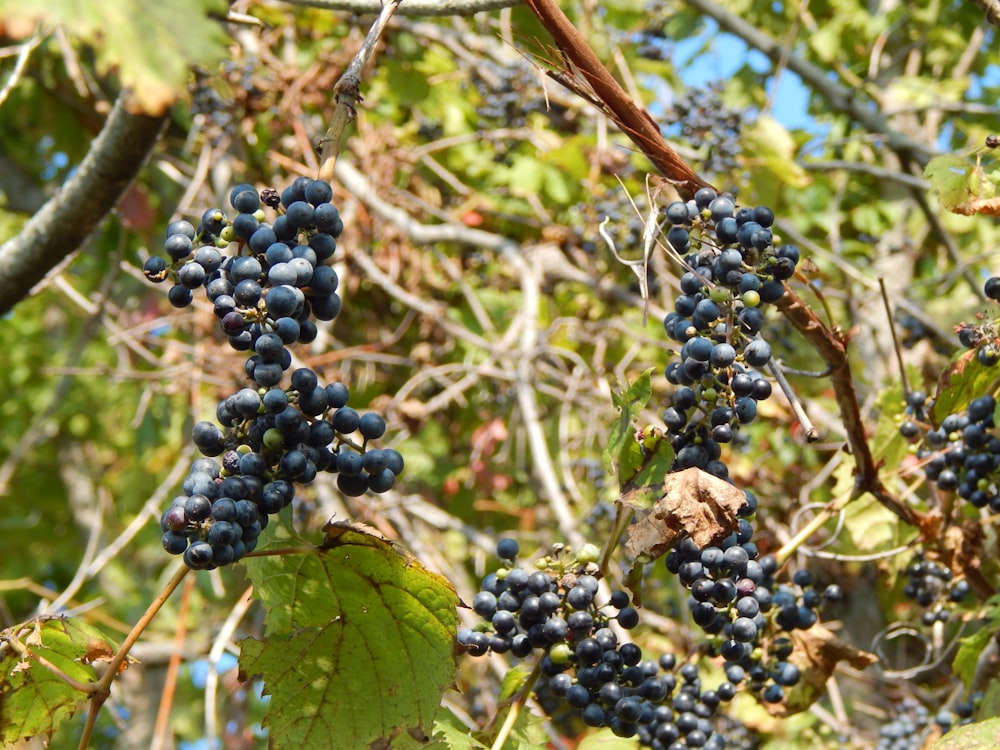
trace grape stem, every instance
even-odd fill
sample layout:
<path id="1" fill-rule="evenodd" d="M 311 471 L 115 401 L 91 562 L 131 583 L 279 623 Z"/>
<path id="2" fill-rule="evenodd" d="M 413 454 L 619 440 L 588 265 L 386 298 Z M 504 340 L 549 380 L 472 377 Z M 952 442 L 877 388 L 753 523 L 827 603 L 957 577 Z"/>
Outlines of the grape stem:
<path id="1" fill-rule="evenodd" d="M 627 507 L 622 502 L 616 502 L 616 508 L 615 517 L 611 531 L 608 535 L 603 548 L 599 562 L 599 577 L 603 578 L 607 575 L 612 555 L 618 547 L 621 538 L 628 527 L 634 513 L 634 509 Z"/>
<path id="2" fill-rule="evenodd" d="M 392 0 L 383 5 L 377 19 L 370 28 L 364 42 L 333 89 L 336 105 L 329 127 L 323 138 L 318 179 L 328 182 L 332 181 L 335 162 L 340 152 L 342 135 L 345 129 L 357 116 L 356 106 L 363 98 L 360 93 L 361 76 L 363 69 L 371 57 L 391 17 L 399 5 L 401 0 Z"/>
<path id="3" fill-rule="evenodd" d="M 88 715 L 78 747 L 83 750 L 88 747 L 99 711 L 109 696 L 112 683 L 125 662 L 131 649 L 159 611 L 191 570 L 182 563 L 178 570 L 149 606 L 133 627 L 109 663 L 106 671 L 99 681 L 86 689 L 90 694 Z"/>
<path id="4" fill-rule="evenodd" d="M 524 683 L 518 690 L 507 702 L 510 707 L 491 746 L 491 750 L 501 750 L 505 743 L 519 715 L 521 709 L 534 687 L 541 674 L 541 660 L 537 660 Z"/>
<path id="5" fill-rule="evenodd" d="M 825 507 L 790 540 L 775 553 L 775 557 L 779 565 L 783 565 L 791 555 L 828 521 L 839 513 L 851 502 L 864 493 L 857 490 L 832 502 Z"/>

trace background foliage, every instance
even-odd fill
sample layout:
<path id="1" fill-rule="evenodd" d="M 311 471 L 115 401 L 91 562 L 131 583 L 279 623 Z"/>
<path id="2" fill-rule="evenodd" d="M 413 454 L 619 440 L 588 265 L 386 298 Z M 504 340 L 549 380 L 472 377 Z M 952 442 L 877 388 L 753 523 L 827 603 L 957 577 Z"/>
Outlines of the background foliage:
<path id="1" fill-rule="evenodd" d="M 660 322 L 677 292 L 678 271 L 661 252 L 650 258 L 649 300 L 598 234 L 604 219 L 621 255 L 637 259 L 648 206 L 647 163 L 601 114 L 548 78 L 536 63 L 554 63 L 545 32 L 529 9 L 520 6 L 463 17 L 395 17 L 364 76 L 358 120 L 348 129 L 333 188 L 346 225 L 335 260 L 345 305 L 300 359 L 388 416 L 392 443 L 408 460 L 405 481 L 386 497 L 344 498 L 322 481 L 300 494 L 289 522 L 315 541 L 330 517 L 364 522 L 403 545 L 471 602 L 499 534 L 516 534 L 524 549 L 605 541 L 618 488 L 600 460 L 617 415 L 611 392 L 653 367 L 652 396 L 638 424 L 658 423 L 667 388 L 661 373 L 672 352 Z M 49 3 L 43 14 L 0 2 L 5 45 L 0 98 L 0 236 L 11 239 L 79 164 L 123 85 L 134 86 L 141 107 L 155 114 L 184 83 L 149 162 L 99 230 L 0 322 L 0 496 L 0 524 L 8 551 L 0 559 L 0 626 L 22 622 L 52 600 L 118 641 L 172 574 L 155 522 L 192 457 L 190 424 L 213 414 L 216 400 L 241 384 L 242 357 L 219 344 L 210 308 L 176 312 L 137 269 L 159 245 L 165 224 L 223 201 L 234 182 L 279 186 L 318 169 L 316 146 L 332 115 L 331 89 L 360 45 L 372 16 L 290 3 L 239 0 L 231 6 L 187 0 L 159 3 L 166 25 L 129 3 L 118 4 L 127 23 L 75 3 Z M 868 3 L 625 0 L 565 9 L 632 96 L 647 106 L 693 169 L 746 205 L 767 204 L 779 215 L 776 231 L 801 247 L 810 266 L 793 285 L 827 324 L 844 330 L 879 476 L 905 503 L 939 509 L 898 432 L 904 395 L 888 317 L 899 326 L 908 387 L 934 393 L 941 372 L 959 348 L 954 326 L 986 309 L 981 284 L 995 272 L 996 219 L 948 213 L 922 175 L 932 155 L 964 153 L 995 129 L 1000 81 L 994 29 L 970 2 Z M 768 747 L 795 747 L 855 732 L 858 746 L 869 747 L 902 698 L 914 695 L 935 711 L 967 697 L 954 675 L 987 694 L 980 716 L 996 713 L 997 683 L 976 667 L 985 635 L 963 651 L 956 644 L 986 617 L 986 634 L 997 631 L 996 612 L 971 603 L 948 626 L 895 639 L 894 622 L 919 622 L 919 610 L 902 596 L 904 569 L 926 540 L 876 502 L 863 497 L 798 548 L 793 563 L 845 588 L 846 602 L 832 614 L 841 636 L 881 658 L 876 668 L 839 671 L 815 710 L 779 724 L 750 703 L 735 711 Z M 232 656 L 243 637 L 261 637 L 271 625 L 248 597 L 244 566 L 190 578 L 146 631 L 101 718 L 94 747 L 265 746 L 259 683 L 239 684 Z M 763 552 L 780 549 L 819 507 L 850 494 L 854 467 L 822 360 L 791 325 L 772 312 L 768 337 L 822 439 L 808 444 L 787 400 L 775 397 L 729 460 L 731 477 L 761 498 L 757 541 Z M 436 726 L 442 747 L 473 747 L 462 724 L 482 730 L 498 710 L 494 680 L 505 668 L 496 660 L 463 662 Z M 650 577 L 641 644 L 654 650 L 692 645 L 682 592 L 659 570 Z M 519 727 L 512 742 L 573 746 L 574 731 L 537 722 Z M 993 519 L 985 516 L 976 546 L 990 590 L 995 588 Z M 74 747 L 81 722 L 61 724 L 52 746 Z M 979 514 L 942 514 L 942 536 Z"/>

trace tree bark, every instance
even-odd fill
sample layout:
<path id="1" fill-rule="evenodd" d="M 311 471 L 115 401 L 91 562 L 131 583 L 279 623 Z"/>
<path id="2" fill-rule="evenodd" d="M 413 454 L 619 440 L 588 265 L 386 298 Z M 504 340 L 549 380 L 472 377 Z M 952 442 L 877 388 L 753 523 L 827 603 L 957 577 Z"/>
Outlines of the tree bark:
<path id="1" fill-rule="evenodd" d="M 95 138 L 87 154 L 58 192 L 39 209 L 18 234 L 0 246 L 0 315 L 5 314 L 29 294 L 31 290 L 51 269 L 86 243 L 128 188 L 144 163 L 167 121 L 167 115 L 156 117 L 128 113 L 124 93 L 118 100 L 100 133 Z"/>

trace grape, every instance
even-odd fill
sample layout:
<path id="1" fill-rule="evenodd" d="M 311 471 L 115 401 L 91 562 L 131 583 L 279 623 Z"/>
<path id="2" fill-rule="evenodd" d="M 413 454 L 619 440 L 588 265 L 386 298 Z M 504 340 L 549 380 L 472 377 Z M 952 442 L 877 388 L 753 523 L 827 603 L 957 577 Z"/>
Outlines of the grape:
<path id="1" fill-rule="evenodd" d="M 385 421 L 380 415 L 370 412 L 361 416 L 358 424 L 358 428 L 365 440 L 374 440 L 383 436 L 386 429 L 386 425 Z"/>

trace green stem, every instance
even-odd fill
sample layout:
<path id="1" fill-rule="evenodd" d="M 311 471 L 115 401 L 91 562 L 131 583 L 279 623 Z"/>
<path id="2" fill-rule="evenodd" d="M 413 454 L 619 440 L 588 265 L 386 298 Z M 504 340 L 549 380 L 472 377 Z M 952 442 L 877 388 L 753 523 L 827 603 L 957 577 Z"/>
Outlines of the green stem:
<path id="1" fill-rule="evenodd" d="M 611 532 L 606 539 L 599 562 L 600 577 L 606 577 L 612 554 L 617 548 L 621 538 L 630 523 L 634 510 L 625 506 L 620 502 L 616 504 L 616 513 Z"/>
<path id="2" fill-rule="evenodd" d="M 491 746 L 491 750 L 500 750 L 508 738 L 521 709 L 534 687 L 541 673 L 540 659 L 535 662 L 531 672 L 521 687 L 508 702 L 510 707 L 508 712 Z"/>
<path id="3" fill-rule="evenodd" d="M 779 565 L 783 565 L 787 560 L 801 545 L 827 522 L 836 515 L 862 493 L 853 492 L 848 495 L 827 505 L 788 542 L 775 553 L 775 557 Z"/>

